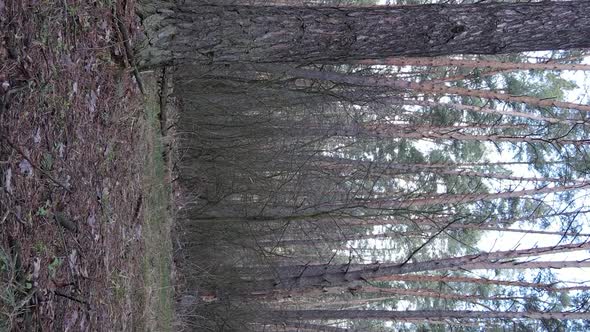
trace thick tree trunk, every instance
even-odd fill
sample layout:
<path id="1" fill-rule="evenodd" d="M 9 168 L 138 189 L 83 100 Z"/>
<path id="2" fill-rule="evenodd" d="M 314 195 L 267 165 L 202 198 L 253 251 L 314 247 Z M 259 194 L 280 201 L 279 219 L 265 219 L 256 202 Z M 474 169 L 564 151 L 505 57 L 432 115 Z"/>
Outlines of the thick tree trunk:
<path id="1" fill-rule="evenodd" d="M 143 5 L 143 14 L 148 15 L 144 21 L 147 35 L 146 42 L 138 47 L 141 66 L 159 65 L 172 62 L 199 62 L 204 63 L 249 62 L 269 63 L 276 62 L 333 62 L 382 58 L 392 56 L 434 56 L 452 54 L 488 54 L 590 47 L 590 7 L 586 1 L 523 3 L 499 3 L 467 5 L 431 5 L 388 7 L 311 8 L 305 7 L 237 6 L 200 5 L 189 1 L 174 7 L 167 2 L 149 1 L 149 5 Z"/>

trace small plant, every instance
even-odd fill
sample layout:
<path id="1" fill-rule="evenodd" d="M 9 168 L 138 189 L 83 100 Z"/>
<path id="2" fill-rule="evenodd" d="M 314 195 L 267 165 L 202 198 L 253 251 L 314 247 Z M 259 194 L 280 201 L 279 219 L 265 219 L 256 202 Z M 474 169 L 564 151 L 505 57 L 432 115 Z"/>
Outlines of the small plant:
<path id="1" fill-rule="evenodd" d="M 41 168 L 46 171 L 51 171 L 53 167 L 53 156 L 49 153 L 44 153 L 43 157 L 41 161 Z"/>
<path id="2" fill-rule="evenodd" d="M 47 216 L 49 214 L 50 206 L 50 201 L 46 201 L 45 204 L 37 209 L 36 216 L 43 217 Z"/>
<path id="3" fill-rule="evenodd" d="M 8 331 L 12 330 L 14 322 L 17 316 L 21 315 L 26 308 L 26 305 L 30 299 L 33 293 L 18 281 L 19 269 L 16 258 L 12 257 L 8 251 L 0 246 L 0 285 L 3 285 L 0 288 L 0 331 Z"/>
<path id="4" fill-rule="evenodd" d="M 55 257 L 52 262 L 48 265 L 48 269 L 50 277 L 53 278 L 55 277 L 57 270 L 61 265 L 62 264 L 62 260 L 58 257 Z"/>
<path id="5" fill-rule="evenodd" d="M 44 207 L 39 207 L 37 211 L 37 216 L 43 217 L 47 216 L 48 212 L 48 210 Z"/>
<path id="6" fill-rule="evenodd" d="M 35 243 L 33 247 L 37 255 L 41 255 L 45 254 L 48 250 L 48 249 L 45 243 L 40 241 L 39 241 Z"/>

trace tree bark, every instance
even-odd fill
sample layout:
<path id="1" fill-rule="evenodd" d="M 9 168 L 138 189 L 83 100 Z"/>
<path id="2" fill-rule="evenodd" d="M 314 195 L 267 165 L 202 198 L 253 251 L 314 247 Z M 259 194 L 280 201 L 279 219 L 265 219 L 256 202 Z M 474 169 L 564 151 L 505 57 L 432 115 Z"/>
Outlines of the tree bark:
<path id="1" fill-rule="evenodd" d="M 400 311 L 378 310 L 293 310 L 291 311 L 280 311 L 276 312 L 278 317 L 285 319 L 292 320 L 354 319 L 370 319 L 383 320 L 406 321 L 414 321 L 418 320 L 423 321 L 454 319 L 520 319 L 557 319 L 561 320 L 576 319 L 590 319 L 590 312 L 530 312 L 468 311 L 434 310 Z"/>
<path id="2" fill-rule="evenodd" d="M 421 282 L 446 283 L 470 283 L 488 285 L 510 286 L 519 287 L 536 288 L 548 290 L 556 290 L 555 284 L 508 280 L 502 280 L 490 279 L 475 277 L 471 277 L 448 275 L 424 275 L 408 274 L 406 275 L 394 275 L 376 278 L 377 281 L 386 281 Z"/>
<path id="3" fill-rule="evenodd" d="M 414 82 L 406 80 L 393 79 L 388 77 L 372 76 L 365 76 L 349 74 L 345 74 L 328 71 L 320 71 L 282 66 L 272 65 L 259 65 L 255 68 L 261 71 L 314 80 L 331 81 L 337 83 L 352 85 L 376 87 L 388 87 L 395 90 L 408 91 L 416 91 L 430 94 L 447 95 L 456 95 L 474 97 L 485 99 L 494 99 L 506 102 L 521 103 L 539 107 L 554 107 L 566 109 L 574 109 L 585 112 L 590 112 L 590 106 L 586 105 L 549 99 L 545 99 L 528 96 L 516 96 L 504 93 L 486 90 L 475 90 L 459 87 L 450 87 L 443 84 L 437 84 L 429 82 Z M 584 124 L 583 119 L 575 123 Z"/>
<path id="4" fill-rule="evenodd" d="M 390 102 L 391 104 L 408 105 L 414 105 L 428 107 L 444 107 L 450 109 L 461 111 L 469 111 L 490 114 L 496 114 L 504 116 L 511 116 L 530 119 L 542 122 L 557 123 L 561 123 L 569 125 L 580 124 L 579 120 L 571 119 L 563 119 L 538 115 L 535 114 L 517 111 L 510 109 L 498 109 L 487 107 L 482 107 L 473 105 L 469 105 L 452 103 L 446 103 L 418 100 L 405 100 L 401 101 L 396 101 Z"/>
<path id="5" fill-rule="evenodd" d="M 371 298 L 360 299 L 357 303 L 367 303 L 370 301 L 376 301 L 394 298 L 396 297 L 392 295 L 419 297 L 426 297 L 453 300 L 469 301 L 474 300 L 496 301 L 519 300 L 525 299 L 527 297 L 505 296 L 485 296 L 477 294 L 463 294 L 459 292 L 453 293 L 425 288 L 391 288 L 368 286 L 360 287 L 354 292 L 366 294 L 391 294 L 387 297 Z M 341 304 L 346 305 L 345 301 Z M 336 303 L 331 303 L 332 305 Z"/>
<path id="6" fill-rule="evenodd" d="M 301 332 L 308 331 L 313 332 L 311 331 L 320 332 L 354 332 L 354 331 L 344 328 L 326 325 L 313 324 L 309 323 L 293 321 L 294 322 L 286 322 L 284 323 L 286 327 L 291 327 L 296 329 L 293 331 Z M 285 331 L 283 327 L 278 331 Z"/>
<path id="7" fill-rule="evenodd" d="M 147 38 L 137 49 L 141 67 L 176 62 L 224 63 L 231 62 L 255 62 L 262 63 L 285 62 L 305 63 L 316 62 L 348 62 L 352 60 L 377 59 L 393 56 L 433 56 L 453 54 L 491 54 L 590 47 L 590 7 L 586 1 L 522 3 L 503 3 L 452 5 L 432 5 L 385 7 L 312 8 L 306 7 L 236 6 L 201 5 L 190 2 L 174 6 L 167 2 L 150 1 L 142 7 Z"/>
<path id="8" fill-rule="evenodd" d="M 582 183 L 582 184 L 555 186 L 535 189 L 517 190 L 509 192 L 491 193 L 455 194 L 424 195 L 420 198 L 410 199 L 406 197 L 400 198 L 396 197 L 374 198 L 366 200 L 358 200 L 358 202 L 333 202 L 330 207 L 334 208 L 339 206 L 346 206 L 352 204 L 372 209 L 404 209 L 438 205 L 441 204 L 461 204 L 474 202 L 484 200 L 489 200 L 513 198 L 552 193 L 571 191 L 588 187 L 590 183 Z"/>
<path id="9" fill-rule="evenodd" d="M 441 66 L 496 69 L 507 70 L 567 70 L 574 71 L 579 70 L 586 71 L 590 71 L 590 65 L 584 64 L 541 63 L 530 63 L 526 62 L 520 63 L 482 60 L 439 58 L 417 58 L 395 57 L 384 59 L 363 60 L 357 62 L 360 64 L 375 65 L 414 66 Z"/>
<path id="10" fill-rule="evenodd" d="M 546 247 L 483 253 L 458 257 L 403 264 L 376 264 L 306 265 L 282 267 L 276 269 L 279 278 L 253 280 L 250 288 L 254 290 L 291 289 L 299 289 L 343 286 L 355 282 L 389 276 L 416 272 L 429 271 L 463 269 L 512 269 L 586 267 L 590 265 L 590 261 L 531 261 L 519 262 L 514 259 L 542 255 L 569 252 L 590 249 L 590 242 Z"/>

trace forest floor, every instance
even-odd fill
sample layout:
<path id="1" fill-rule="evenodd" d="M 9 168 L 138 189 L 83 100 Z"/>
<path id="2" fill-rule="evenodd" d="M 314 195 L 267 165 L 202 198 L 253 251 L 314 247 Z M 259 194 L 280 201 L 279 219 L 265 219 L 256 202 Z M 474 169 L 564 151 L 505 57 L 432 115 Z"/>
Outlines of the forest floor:
<path id="1" fill-rule="evenodd" d="M 143 74 L 145 97 L 141 93 L 125 51 L 124 42 L 127 34 L 133 35 L 137 28 L 132 0 L 0 0 L 0 331 L 164 331 L 173 329 L 173 279 L 170 204 L 169 168 L 163 157 L 164 147 L 159 120 L 160 104 L 157 73 Z"/>

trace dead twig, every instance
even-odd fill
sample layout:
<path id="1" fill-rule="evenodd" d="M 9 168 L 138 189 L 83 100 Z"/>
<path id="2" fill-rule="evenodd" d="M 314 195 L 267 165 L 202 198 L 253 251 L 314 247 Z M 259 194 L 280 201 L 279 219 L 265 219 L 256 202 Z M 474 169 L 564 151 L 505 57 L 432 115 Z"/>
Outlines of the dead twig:
<path id="1" fill-rule="evenodd" d="M 54 294 L 61 297 L 86 305 L 87 309 L 90 310 L 90 305 L 88 302 L 77 298 L 60 292 L 58 291 L 54 291 Z"/>
<path id="2" fill-rule="evenodd" d="M 145 92 L 142 81 L 140 77 L 139 71 L 137 68 L 130 41 L 129 33 L 123 23 L 123 21 L 118 18 L 116 8 L 115 6 L 114 11 L 114 19 L 116 22 L 117 27 L 120 32 L 122 36 L 122 42 L 125 49 L 125 53 L 128 61 L 133 70 L 133 74 L 136 80 L 138 87 L 142 94 L 145 94 Z"/>

